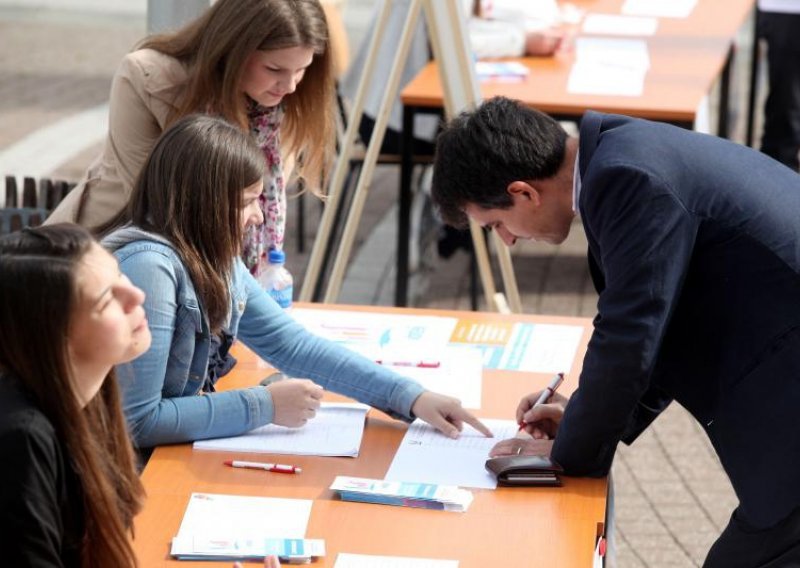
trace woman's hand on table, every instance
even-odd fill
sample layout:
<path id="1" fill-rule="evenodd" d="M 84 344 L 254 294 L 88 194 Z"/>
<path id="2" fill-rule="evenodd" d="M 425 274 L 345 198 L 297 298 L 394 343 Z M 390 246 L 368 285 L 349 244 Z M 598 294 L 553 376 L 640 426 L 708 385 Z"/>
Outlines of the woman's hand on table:
<path id="1" fill-rule="evenodd" d="M 467 423 L 487 437 L 493 437 L 492 432 L 472 414 L 462 407 L 461 403 L 458 399 L 430 391 L 424 391 L 416 400 L 412 406 L 412 411 L 415 416 L 425 421 L 450 438 L 457 438 L 463 427 L 464 423 Z"/>
<path id="2" fill-rule="evenodd" d="M 315 416 L 324 392 L 323 388 L 308 379 L 288 379 L 275 382 L 265 387 L 271 394 L 274 408 L 273 423 L 278 425 L 290 427 L 299 427 L 305 425 L 307 421 Z"/>
<path id="3" fill-rule="evenodd" d="M 268 556 L 264 558 L 264 565 L 263 563 L 264 568 L 280 568 L 280 564 L 277 556 Z M 239 562 L 235 562 L 232 568 L 243 568 L 243 565 Z"/>

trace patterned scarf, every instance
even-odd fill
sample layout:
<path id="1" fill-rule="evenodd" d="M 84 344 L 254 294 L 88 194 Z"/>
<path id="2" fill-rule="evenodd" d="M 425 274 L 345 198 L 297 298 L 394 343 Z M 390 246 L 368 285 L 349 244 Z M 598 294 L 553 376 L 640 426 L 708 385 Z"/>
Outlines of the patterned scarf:
<path id="1" fill-rule="evenodd" d="M 266 267 L 268 250 L 281 250 L 283 246 L 286 220 L 286 194 L 280 150 L 280 127 L 284 114 L 283 106 L 265 107 L 248 98 L 248 116 L 251 134 L 265 155 L 266 173 L 264 181 L 264 189 L 258 200 L 265 220 L 262 225 L 249 227 L 244 237 L 243 254 L 243 261 L 253 275 L 257 276 Z"/>

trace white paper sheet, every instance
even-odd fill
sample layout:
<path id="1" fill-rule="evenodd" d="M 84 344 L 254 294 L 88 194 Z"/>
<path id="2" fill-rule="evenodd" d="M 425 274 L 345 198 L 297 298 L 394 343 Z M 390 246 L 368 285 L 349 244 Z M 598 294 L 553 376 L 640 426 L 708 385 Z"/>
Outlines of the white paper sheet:
<path id="1" fill-rule="evenodd" d="M 576 59 L 571 71 L 567 88 L 570 93 L 618 96 L 639 96 L 643 93 L 645 76 L 650 64 L 647 45 L 644 40 L 634 39 L 602 38 L 583 37 L 576 39 Z"/>
<path id="2" fill-rule="evenodd" d="M 697 3 L 697 0 L 626 0 L 621 9 L 621 14 L 636 16 L 668 17 L 675 18 L 685 18 L 689 16 Z"/>
<path id="3" fill-rule="evenodd" d="M 481 421 L 494 433 L 494 438 L 487 438 L 469 426 L 465 426 L 458 439 L 451 439 L 440 433 L 431 426 L 418 420 L 411 425 L 406 433 L 385 477 L 386 481 L 411 481 L 465 487 L 495 489 L 497 485 L 495 476 L 485 469 L 485 462 L 492 447 L 501 440 L 512 437 L 517 433 L 518 425 L 512 420 L 485 419 Z"/>
<path id="4" fill-rule="evenodd" d="M 460 399 L 464 407 L 478 410 L 481 406 L 482 376 L 482 355 L 480 351 L 472 348 L 449 347 L 442 350 L 441 355 L 436 361 L 440 367 L 428 368 L 390 366 L 395 372 L 415 380 L 427 389 Z"/>
<path id="5" fill-rule="evenodd" d="M 369 407 L 358 403 L 323 403 L 317 413 L 316 417 L 300 428 L 290 428 L 274 425 L 261 427 L 239 436 L 195 441 L 192 447 L 197 450 L 207 450 L 297 455 L 334 456 L 358 457 L 364 427 L 365 417 Z"/>
<path id="6" fill-rule="evenodd" d="M 787 13 L 800 14 L 800 1 L 796 0 L 758 0 L 758 7 L 761 11 L 770 12 Z"/>
<path id="7" fill-rule="evenodd" d="M 575 43 L 576 62 L 608 67 L 621 67 L 635 69 L 647 70 L 650 65 L 649 53 L 646 41 L 641 39 L 588 37 L 578 37 Z"/>
<path id="8" fill-rule="evenodd" d="M 420 558 L 367 555 L 343 553 L 339 553 L 334 568 L 458 568 L 459 562 L 455 560 L 443 560 Z"/>
<path id="9" fill-rule="evenodd" d="M 178 537 L 209 538 L 229 538 L 233 537 L 241 539 L 254 538 L 304 538 L 312 506 L 312 500 L 255 497 L 201 493 L 192 493 L 178 533 Z"/>
<path id="10" fill-rule="evenodd" d="M 626 16 L 611 14 L 599 14 L 593 13 L 586 16 L 583 22 L 582 31 L 587 34 L 608 35 L 639 36 L 651 36 L 655 34 L 658 26 L 658 19 L 651 17 L 646 17 Z"/>
<path id="11" fill-rule="evenodd" d="M 546 324 L 537 324 L 532 331 L 530 341 L 530 346 L 524 353 L 518 367 L 524 370 L 533 370 L 537 372 L 552 373 L 563 372 L 568 374 L 571 370 L 574 361 L 577 348 L 584 331 L 582 327 Z"/>
<path id="12" fill-rule="evenodd" d="M 622 96 L 637 97 L 643 94 L 646 71 L 626 68 L 600 68 L 591 64 L 576 64 L 572 67 L 568 81 L 567 89 L 569 93 L 611 96 Z"/>

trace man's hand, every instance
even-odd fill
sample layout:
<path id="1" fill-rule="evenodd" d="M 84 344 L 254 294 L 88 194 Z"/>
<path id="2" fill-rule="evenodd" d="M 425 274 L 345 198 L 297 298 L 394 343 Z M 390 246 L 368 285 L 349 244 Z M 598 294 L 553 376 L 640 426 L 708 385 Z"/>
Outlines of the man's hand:
<path id="1" fill-rule="evenodd" d="M 518 422 L 526 424 L 523 429 L 535 439 L 551 439 L 555 437 L 566 406 L 568 402 L 567 398 L 557 393 L 553 394 L 547 403 L 537 406 L 533 406 L 543 391 L 538 391 L 522 398 L 516 411 L 516 418 Z"/>
<path id="2" fill-rule="evenodd" d="M 490 452 L 490 457 L 524 455 L 535 455 L 550 456 L 553 444 L 553 440 L 548 440 L 536 439 L 525 436 L 518 436 L 513 438 L 504 440 L 495 445 Z"/>
<path id="3" fill-rule="evenodd" d="M 273 423 L 279 425 L 290 427 L 299 427 L 304 425 L 307 421 L 315 416 L 324 392 L 322 387 L 307 379 L 288 379 L 275 382 L 266 387 L 272 396 L 274 410 Z"/>
<path id="4" fill-rule="evenodd" d="M 424 391 L 416 400 L 411 409 L 414 415 L 435 427 L 439 431 L 451 438 L 457 438 L 465 422 L 486 436 L 492 437 L 492 432 L 475 417 L 461 406 L 461 402 L 458 399 L 429 391 Z"/>

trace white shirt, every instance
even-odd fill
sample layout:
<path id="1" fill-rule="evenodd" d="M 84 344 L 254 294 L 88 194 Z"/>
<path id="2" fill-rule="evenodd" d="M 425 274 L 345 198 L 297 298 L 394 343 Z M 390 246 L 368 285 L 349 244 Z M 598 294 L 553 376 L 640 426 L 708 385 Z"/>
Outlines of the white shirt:
<path id="1" fill-rule="evenodd" d="M 781 13 L 792 13 L 796 14 L 800 13 L 800 0 L 758 0 L 758 9 L 764 12 Z"/>
<path id="2" fill-rule="evenodd" d="M 573 211 L 577 216 L 579 213 L 579 199 L 582 186 L 579 170 L 579 150 L 576 150 L 573 177 Z"/>

